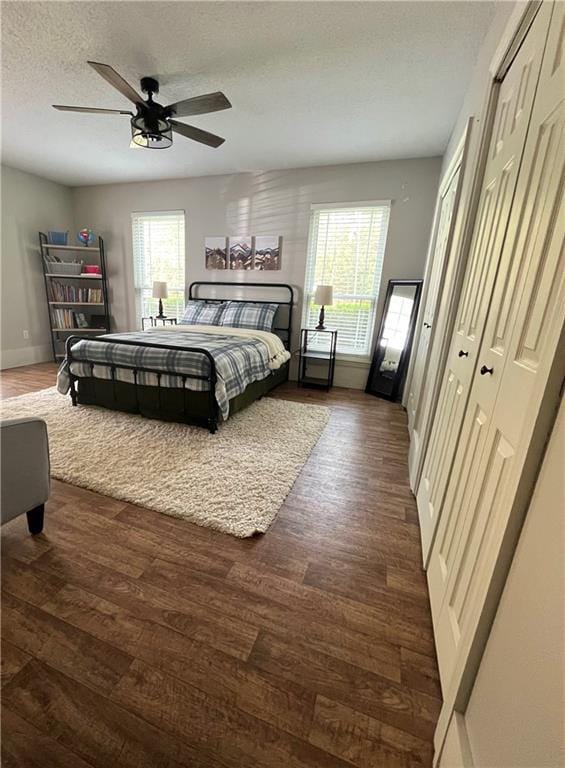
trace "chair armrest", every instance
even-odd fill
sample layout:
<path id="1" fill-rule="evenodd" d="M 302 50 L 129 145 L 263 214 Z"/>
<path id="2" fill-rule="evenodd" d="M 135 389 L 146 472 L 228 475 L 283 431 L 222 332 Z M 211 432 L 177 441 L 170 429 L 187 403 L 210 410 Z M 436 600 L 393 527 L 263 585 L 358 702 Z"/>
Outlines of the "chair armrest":
<path id="1" fill-rule="evenodd" d="M 3 523 L 46 502 L 49 496 L 50 478 L 49 447 L 46 422 L 39 418 L 20 418 L 0 421 L 0 471 L 1 493 L 1 519 Z"/>

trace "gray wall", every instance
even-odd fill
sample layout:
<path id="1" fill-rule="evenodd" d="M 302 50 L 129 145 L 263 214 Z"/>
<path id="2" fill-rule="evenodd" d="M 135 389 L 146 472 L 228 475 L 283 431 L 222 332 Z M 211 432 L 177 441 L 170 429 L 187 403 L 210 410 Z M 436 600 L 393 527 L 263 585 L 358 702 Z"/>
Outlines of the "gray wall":
<path id="1" fill-rule="evenodd" d="M 51 347 L 46 301 L 38 243 L 38 231 L 73 229 L 71 190 L 61 185 L 3 165 L 1 171 L 1 306 L 0 324 L 1 348 L 1 367 L 5 368 L 37 362 L 51 358 Z M 28 332 L 30 338 L 24 339 L 24 331 Z"/>
<path id="2" fill-rule="evenodd" d="M 187 225 L 187 282 L 198 280 L 257 280 L 287 282 L 299 288 L 299 300 L 301 305 L 311 203 L 342 202 L 383 199 L 393 199 L 378 316 L 383 303 L 387 280 L 391 278 L 415 278 L 422 277 L 441 163 L 440 157 L 290 170 L 75 188 L 73 194 L 75 227 L 89 226 L 104 237 L 107 248 L 112 311 L 116 329 L 133 329 L 136 321 L 134 301 L 130 214 L 134 211 L 185 209 Z M 282 269 L 275 273 L 233 273 L 206 271 L 204 263 L 204 238 L 213 235 L 248 235 L 273 234 L 283 236 Z M 365 387 L 368 368 L 367 362 L 343 362 L 338 366 L 336 385 Z M 300 306 L 296 309 L 295 328 L 300 328 Z"/>

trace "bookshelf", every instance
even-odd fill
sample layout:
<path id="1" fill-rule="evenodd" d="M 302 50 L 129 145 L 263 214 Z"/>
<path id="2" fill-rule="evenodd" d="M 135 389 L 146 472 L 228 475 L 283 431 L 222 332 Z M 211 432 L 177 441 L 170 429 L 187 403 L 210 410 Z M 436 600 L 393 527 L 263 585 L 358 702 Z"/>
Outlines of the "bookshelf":
<path id="1" fill-rule="evenodd" d="M 98 237 L 98 247 L 75 245 L 57 245 L 49 243 L 45 233 L 39 231 L 39 243 L 49 317 L 53 355 L 55 361 L 63 360 L 65 351 L 65 342 L 69 335 L 100 335 L 110 331 L 110 314 L 107 281 L 107 272 L 103 239 Z M 100 274 L 81 273 L 72 275 L 68 270 L 77 259 L 88 265 L 97 264 L 100 268 Z M 57 271 L 59 263 L 62 267 Z"/>

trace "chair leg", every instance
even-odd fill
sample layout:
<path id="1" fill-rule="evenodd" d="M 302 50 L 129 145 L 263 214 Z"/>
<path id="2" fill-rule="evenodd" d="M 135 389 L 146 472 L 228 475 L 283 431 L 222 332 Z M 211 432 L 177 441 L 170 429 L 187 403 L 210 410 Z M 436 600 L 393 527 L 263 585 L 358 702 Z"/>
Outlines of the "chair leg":
<path id="1" fill-rule="evenodd" d="M 43 529 L 44 521 L 44 505 L 42 504 L 26 513 L 29 532 L 33 535 L 41 533 Z"/>

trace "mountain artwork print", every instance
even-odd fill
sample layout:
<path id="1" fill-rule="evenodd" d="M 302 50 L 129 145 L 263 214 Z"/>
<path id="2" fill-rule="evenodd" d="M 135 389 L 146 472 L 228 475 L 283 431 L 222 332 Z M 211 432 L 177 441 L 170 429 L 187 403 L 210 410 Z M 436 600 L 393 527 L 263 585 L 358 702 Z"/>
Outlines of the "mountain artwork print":
<path id="1" fill-rule="evenodd" d="M 253 238 L 249 236 L 238 237 L 229 237 L 229 268 L 233 270 L 253 270 L 253 251 L 252 242 Z"/>
<path id="2" fill-rule="evenodd" d="M 205 265 L 207 270 L 242 270 L 246 271 L 257 270 L 280 270 L 281 264 L 282 236 L 266 235 L 251 236 L 227 237 L 222 236 L 210 237 L 205 237 Z"/>
<path id="3" fill-rule="evenodd" d="M 206 269 L 211 270 L 224 270 L 228 268 L 227 258 L 228 248 L 228 237 L 205 237 L 205 259 Z"/>
<path id="4" fill-rule="evenodd" d="M 259 270 L 280 270 L 280 260 L 282 237 L 276 236 L 256 236 L 254 239 L 254 269 Z"/>

